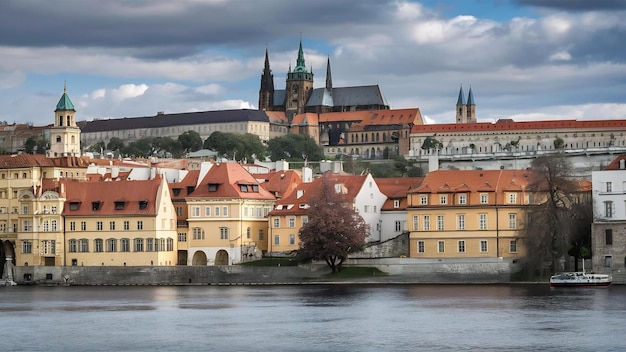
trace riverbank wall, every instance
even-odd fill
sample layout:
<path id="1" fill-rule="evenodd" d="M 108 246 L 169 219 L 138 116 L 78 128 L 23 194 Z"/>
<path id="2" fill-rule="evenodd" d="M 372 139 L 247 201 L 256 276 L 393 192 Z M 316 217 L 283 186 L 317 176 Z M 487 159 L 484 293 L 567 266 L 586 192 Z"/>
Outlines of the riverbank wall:
<path id="1" fill-rule="evenodd" d="M 124 267 L 114 266 L 30 266 L 14 267 L 14 281 L 19 285 L 198 285 L 264 285 L 330 283 L 336 281 L 327 276 L 329 269 L 324 262 L 309 265 L 273 267 L 233 266 L 131 266 Z M 351 282 L 374 283 L 503 283 L 511 282 L 511 276 L 517 269 L 517 263 L 501 259 L 468 261 L 452 260 L 441 261 L 407 258 L 388 258 L 384 259 L 350 259 L 344 265 L 348 266 L 371 267 L 379 269 L 383 274 L 348 280 Z"/>

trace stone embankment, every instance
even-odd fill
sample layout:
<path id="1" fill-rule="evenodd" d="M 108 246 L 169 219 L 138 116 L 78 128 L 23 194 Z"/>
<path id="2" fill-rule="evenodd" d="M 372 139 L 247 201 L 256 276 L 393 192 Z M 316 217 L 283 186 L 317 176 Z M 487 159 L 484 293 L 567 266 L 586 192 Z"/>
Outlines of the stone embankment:
<path id="1" fill-rule="evenodd" d="M 329 271 L 325 264 L 312 264 L 314 265 L 271 267 L 231 266 L 156 266 L 134 267 L 94 266 L 90 267 L 76 266 L 63 267 L 43 266 L 15 267 L 14 281 L 19 285 L 208 285 L 273 285 L 337 283 L 326 276 Z M 519 269 L 515 262 L 495 258 L 491 260 L 461 261 L 450 260 L 444 261 L 407 258 L 390 258 L 386 259 L 350 259 L 345 265 L 351 266 L 374 267 L 386 274 L 358 279 L 349 279 L 353 283 L 463 283 L 467 284 L 490 283 L 507 283 L 511 281 L 511 274 Z"/>

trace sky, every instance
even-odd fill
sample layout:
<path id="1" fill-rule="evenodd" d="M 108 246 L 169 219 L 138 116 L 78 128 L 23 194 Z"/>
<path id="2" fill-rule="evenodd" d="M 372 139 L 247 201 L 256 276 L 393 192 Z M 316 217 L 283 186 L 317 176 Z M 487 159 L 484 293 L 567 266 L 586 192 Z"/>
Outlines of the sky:
<path id="1" fill-rule="evenodd" d="M 524 121 L 567 119 L 585 120 L 626 119 L 626 20 L 626 0 L 330 0 L 106 0 L 1 0 L 0 5 L 0 107 L 0 121 L 46 125 L 54 122 L 54 110 L 66 84 L 68 94 L 76 108 L 76 121 L 126 117 L 153 116 L 158 112 L 173 113 L 258 107 L 258 94 L 265 53 L 267 48 L 276 89 L 284 89 L 287 70 L 295 65 L 299 43 L 302 39 L 306 64 L 315 73 L 314 87 L 324 87 L 327 58 L 331 63 L 333 87 L 379 84 L 391 109 L 419 108 L 426 123 L 454 123 L 459 88 L 473 91 L 478 122 L 494 122 L 502 118 Z"/>

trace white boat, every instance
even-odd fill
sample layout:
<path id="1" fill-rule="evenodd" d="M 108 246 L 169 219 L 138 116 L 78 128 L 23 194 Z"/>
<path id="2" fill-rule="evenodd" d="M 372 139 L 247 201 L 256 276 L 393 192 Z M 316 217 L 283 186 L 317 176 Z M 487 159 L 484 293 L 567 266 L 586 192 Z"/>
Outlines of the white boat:
<path id="1" fill-rule="evenodd" d="M 550 277 L 550 287 L 607 287 L 611 285 L 612 281 L 612 276 L 607 274 L 600 274 L 580 272 L 563 272 L 561 273 L 556 273 Z"/>

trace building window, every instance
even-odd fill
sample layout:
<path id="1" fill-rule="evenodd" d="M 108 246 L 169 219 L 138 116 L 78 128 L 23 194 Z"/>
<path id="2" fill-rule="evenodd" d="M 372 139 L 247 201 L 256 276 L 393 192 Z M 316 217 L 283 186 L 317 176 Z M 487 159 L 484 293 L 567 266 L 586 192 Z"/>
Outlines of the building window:
<path id="1" fill-rule="evenodd" d="M 30 241 L 23 241 L 22 244 L 22 253 L 23 253 L 27 254 L 32 253 L 32 242 Z"/>
<path id="2" fill-rule="evenodd" d="M 487 230 L 487 214 L 479 214 L 479 229 L 482 230 Z"/>
<path id="3" fill-rule="evenodd" d="M 173 251 L 174 246 L 174 242 L 172 238 L 167 238 L 167 251 Z"/>
<path id="4" fill-rule="evenodd" d="M 247 227 L 246 232 L 246 238 L 249 239 L 251 238 L 251 228 L 249 227 Z"/>
<path id="5" fill-rule="evenodd" d="M 87 222 L 83 221 L 81 223 L 81 231 L 86 231 L 86 223 Z"/>
<path id="6" fill-rule="evenodd" d="M 71 223 L 70 221 L 70 231 L 76 231 L 76 224 L 73 220 Z"/>
<path id="7" fill-rule="evenodd" d="M 364 205 L 364 213 L 366 213 L 370 212 L 370 205 Z"/>
<path id="8" fill-rule="evenodd" d="M 193 207 L 192 208 L 192 217 L 199 217 L 200 215 L 200 207 L 195 206 Z"/>
<path id="9" fill-rule="evenodd" d="M 295 227 L 295 218 L 293 217 L 289 217 L 288 222 L 289 220 L 289 227 L 291 228 Z"/>
<path id="10" fill-rule="evenodd" d="M 423 205 L 427 205 L 428 203 L 428 199 L 426 195 L 421 195 L 420 198 L 420 204 Z"/>
<path id="11" fill-rule="evenodd" d="M 43 225 L 43 230 L 44 232 L 48 232 L 49 230 L 49 222 L 48 220 L 44 220 Z"/>
<path id="12" fill-rule="evenodd" d="M 280 218 L 276 217 L 273 220 L 273 227 L 275 228 L 279 228 L 280 226 Z"/>
<path id="13" fill-rule="evenodd" d="M 206 206 L 205 209 L 205 215 L 206 217 L 210 217 L 211 215 L 211 208 L 210 206 Z"/>
<path id="14" fill-rule="evenodd" d="M 78 252 L 77 251 L 77 241 L 74 239 L 70 239 L 69 242 L 68 247 L 68 251 L 72 253 Z"/>
<path id="15" fill-rule="evenodd" d="M 89 252 L 89 248 L 88 241 L 87 239 L 80 239 L 79 242 L 79 251 L 82 252 Z"/>
<path id="16" fill-rule="evenodd" d="M 302 221 L 302 226 L 306 226 L 304 225 L 308 224 L 309 218 L 308 220 L 308 216 L 304 215 L 303 215 L 301 219 Z"/>
<path id="17" fill-rule="evenodd" d="M 486 240 L 481 240 L 480 243 L 480 252 L 484 253 L 488 251 L 488 241 Z"/>
<path id="18" fill-rule="evenodd" d="M 221 227 L 220 230 L 220 239 L 225 240 L 229 239 L 228 238 L 228 228 L 224 227 Z"/>
<path id="19" fill-rule="evenodd" d="M 442 215 L 438 215 L 437 218 L 437 230 L 439 231 L 443 231 L 444 229 L 444 216 Z"/>
<path id="20" fill-rule="evenodd" d="M 440 204 L 447 204 L 447 195 L 440 195 Z"/>
<path id="21" fill-rule="evenodd" d="M 103 223 L 102 221 L 98 221 L 97 224 L 97 229 L 98 231 L 102 231 L 103 229 Z"/>
<path id="22" fill-rule="evenodd" d="M 264 240 L 264 230 L 260 229 L 259 232 L 259 240 L 262 241 Z"/>
<path id="23" fill-rule="evenodd" d="M 116 252 L 117 250 L 117 240 L 115 239 L 108 239 L 107 242 L 107 252 Z"/>
<path id="24" fill-rule="evenodd" d="M 511 229 L 516 229 L 517 220 L 516 219 L 516 215 L 515 213 L 511 213 L 510 215 L 509 213 L 509 217 L 508 228 Z"/>
<path id="25" fill-rule="evenodd" d="M 508 198 L 509 205 L 510 204 L 516 204 L 517 202 L 517 194 L 515 193 L 509 193 Z"/>
<path id="26" fill-rule="evenodd" d="M 293 245 L 291 246 L 295 245 L 295 236 L 294 234 L 290 234 L 289 237 L 289 245 Z"/>
<path id="27" fill-rule="evenodd" d="M 155 248 L 154 247 L 154 239 L 152 238 L 147 238 L 146 241 L 146 251 L 149 252 L 153 252 Z"/>
<path id="28" fill-rule="evenodd" d="M 613 215 L 614 210 L 614 206 L 612 201 L 605 201 L 604 204 L 604 209 L 605 217 L 607 218 L 611 218 Z"/>
<path id="29" fill-rule="evenodd" d="M 517 240 L 511 240 L 509 243 L 509 252 L 512 253 L 517 253 Z"/>
<path id="30" fill-rule="evenodd" d="M 401 221 L 395 221 L 394 224 L 394 231 L 396 232 L 400 232 L 402 229 Z"/>
<path id="31" fill-rule="evenodd" d="M 130 230 L 130 222 L 128 221 L 124 221 L 123 226 L 125 231 L 126 230 Z"/>
<path id="32" fill-rule="evenodd" d="M 418 244 L 417 249 L 418 253 L 425 253 L 425 242 L 421 240 L 417 242 L 419 243 Z"/>
<path id="33" fill-rule="evenodd" d="M 399 208 L 400 206 L 400 200 L 394 200 L 393 205 L 394 208 Z"/>
<path id="34" fill-rule="evenodd" d="M 458 197 L 458 203 L 461 204 L 467 204 L 467 195 L 465 194 L 459 194 Z"/>
<path id="35" fill-rule="evenodd" d="M 143 239 L 139 238 L 134 240 L 134 251 L 137 252 L 143 252 L 144 250 L 144 244 Z"/>
<path id="36" fill-rule="evenodd" d="M 443 241 L 438 241 L 438 253 L 444 253 L 445 251 L 445 242 Z"/>
<path id="37" fill-rule="evenodd" d="M 606 192 L 612 192 L 612 182 L 606 182 Z"/>
<path id="38" fill-rule="evenodd" d="M 606 268 L 612 267 L 612 256 L 605 256 L 604 259 L 604 267 L 608 267 Z"/>
<path id="39" fill-rule="evenodd" d="M 130 240 L 126 238 L 124 238 L 120 240 L 120 246 L 121 252 L 130 252 Z"/>
<path id="40" fill-rule="evenodd" d="M 457 216 L 457 229 L 460 230 L 465 230 L 465 216 L 464 214 L 460 214 L 458 215 Z"/>
<path id="41" fill-rule="evenodd" d="M 613 243 L 613 234 L 612 229 L 606 229 L 605 232 L 605 244 L 608 245 L 612 245 Z"/>
<path id="42" fill-rule="evenodd" d="M 463 240 L 459 240 L 458 243 L 458 252 L 461 253 L 465 253 L 465 241 Z"/>
<path id="43" fill-rule="evenodd" d="M 137 221 L 137 229 L 139 230 L 143 230 L 143 221 Z"/>
<path id="44" fill-rule="evenodd" d="M 486 193 L 481 193 L 480 196 L 480 203 L 483 204 L 487 204 L 489 200 L 488 194 Z"/>
<path id="45" fill-rule="evenodd" d="M 274 245 L 280 245 L 280 237 L 279 235 L 275 235 L 274 238 Z"/>
<path id="46" fill-rule="evenodd" d="M 176 212 L 177 216 L 183 216 L 183 207 L 179 206 L 176 207 Z"/>
<path id="47" fill-rule="evenodd" d="M 197 227 L 193 229 L 193 239 L 196 240 L 204 240 L 205 238 L 205 233 L 203 229 Z"/>
<path id="48" fill-rule="evenodd" d="M 215 207 L 214 210 L 214 216 L 220 216 L 220 209 L 219 207 Z"/>
<path id="49" fill-rule="evenodd" d="M 430 217 L 429 215 L 425 215 L 423 219 L 423 230 L 426 231 L 430 231 Z"/>
<path id="50" fill-rule="evenodd" d="M 187 240 L 187 234 L 185 233 L 178 233 L 178 241 L 181 242 L 186 242 Z"/>
<path id="51" fill-rule="evenodd" d="M 115 230 L 115 221 L 110 221 L 110 229 L 111 231 Z"/>
<path id="52" fill-rule="evenodd" d="M 419 216 L 417 215 L 413 215 L 413 229 L 414 231 L 418 231 L 419 229 Z"/>
<path id="53" fill-rule="evenodd" d="M 101 239 L 97 239 L 95 240 L 94 241 L 94 251 L 99 253 L 104 251 L 103 240 Z"/>
<path id="54" fill-rule="evenodd" d="M 51 231 L 57 231 L 57 220 L 51 220 Z"/>

